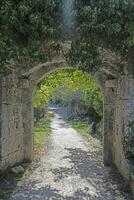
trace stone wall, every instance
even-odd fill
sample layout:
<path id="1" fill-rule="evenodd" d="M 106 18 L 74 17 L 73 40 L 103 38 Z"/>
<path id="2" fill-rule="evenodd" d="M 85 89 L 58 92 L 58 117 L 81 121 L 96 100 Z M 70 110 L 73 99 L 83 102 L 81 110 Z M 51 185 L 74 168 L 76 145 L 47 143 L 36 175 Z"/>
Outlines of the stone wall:
<path id="1" fill-rule="evenodd" d="M 0 81 L 1 90 L 0 99 L 1 99 L 0 104 L 0 108 L 1 112 L 0 116 L 1 118 L 0 122 L 1 126 L 0 128 L 0 132 L 1 156 L 0 169 L 4 169 L 15 164 L 23 159 L 23 134 L 22 117 L 21 92 L 19 88 L 19 81 L 15 75 L 15 73 L 4 78 Z"/>
<path id="2" fill-rule="evenodd" d="M 132 176 L 133 178 L 134 170 L 134 159 L 133 160 L 133 164 L 130 159 L 129 161 L 128 151 L 134 157 L 134 148 L 133 150 L 134 142 L 134 131 L 129 129 L 129 122 L 133 122 L 134 120 L 134 77 L 131 75 L 126 74 L 126 75 L 120 77 L 116 80 L 108 80 L 105 82 L 104 103 L 104 162 L 106 165 L 115 164 L 119 171 L 127 180 L 131 179 L 131 183 L 133 183 Z"/>
<path id="3" fill-rule="evenodd" d="M 113 162 L 113 158 L 114 150 L 113 152 L 114 138 L 113 140 L 114 135 L 114 131 L 115 115 L 115 107 L 116 97 L 117 85 L 117 81 L 116 79 L 114 80 L 108 80 L 105 82 L 104 97 L 104 110 L 103 114 L 104 118 L 103 128 L 104 136 L 104 164 L 107 165 L 111 165 Z"/>
<path id="4" fill-rule="evenodd" d="M 133 156 L 134 154 L 133 148 L 134 142 L 134 136 L 133 138 L 134 133 L 132 133 L 132 131 L 130 136 L 129 129 L 129 122 L 133 121 L 134 119 L 134 79 L 132 76 L 128 75 L 124 76 L 123 76 L 118 79 L 118 85 L 117 90 L 116 105 L 115 124 L 114 147 L 114 162 L 123 176 L 127 178 L 128 179 L 130 179 L 130 175 L 131 169 L 129 163 L 129 157 L 127 154 L 127 150 L 129 149 L 131 153 L 131 148 L 133 152 Z"/>

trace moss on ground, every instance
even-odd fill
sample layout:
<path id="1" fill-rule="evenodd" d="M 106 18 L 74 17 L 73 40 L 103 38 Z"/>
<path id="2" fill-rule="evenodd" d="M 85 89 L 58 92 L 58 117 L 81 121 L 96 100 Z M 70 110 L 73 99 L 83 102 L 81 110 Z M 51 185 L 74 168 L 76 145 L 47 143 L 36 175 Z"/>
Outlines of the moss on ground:
<path id="1" fill-rule="evenodd" d="M 34 134 L 34 150 L 35 154 L 40 150 L 41 150 L 46 140 L 50 134 L 51 132 L 50 121 L 51 123 L 51 118 L 50 116 L 46 116 L 46 118 L 37 123 L 35 127 Z"/>

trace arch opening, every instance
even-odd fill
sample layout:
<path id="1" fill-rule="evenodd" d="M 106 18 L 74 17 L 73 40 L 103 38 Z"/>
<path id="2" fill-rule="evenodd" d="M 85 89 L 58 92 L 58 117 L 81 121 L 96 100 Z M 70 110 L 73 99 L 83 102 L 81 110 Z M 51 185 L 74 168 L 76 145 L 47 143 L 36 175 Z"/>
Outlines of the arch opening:
<path id="1" fill-rule="evenodd" d="M 26 95 L 22 95 L 25 96 L 24 107 L 23 112 L 24 110 L 24 114 L 28 109 L 30 114 L 27 117 L 27 122 L 26 124 L 26 120 L 25 119 L 24 128 L 24 156 L 27 161 L 28 158 L 28 160 L 33 158 L 33 150 L 34 142 L 33 138 L 34 126 L 34 117 L 33 106 L 32 108 L 34 96 L 36 90 L 37 84 L 38 84 L 45 78 L 43 77 L 49 76 L 47 75 L 55 72 L 53 71 L 58 71 L 68 69 L 69 71 L 74 69 L 67 66 L 67 65 L 62 63 L 59 68 L 59 64 L 55 66 L 46 70 L 46 68 L 41 74 L 40 70 L 33 74 L 32 75 L 30 79 L 30 83 L 28 84 L 31 84 L 30 91 L 29 88 L 27 92 L 26 93 L 26 88 L 24 91 Z M 113 161 L 113 149 L 112 142 L 114 142 L 110 140 L 111 134 L 113 134 L 113 126 L 112 124 L 108 124 L 110 119 L 113 118 L 114 113 L 112 112 L 113 110 L 113 105 L 107 104 L 108 105 L 109 109 L 111 105 L 111 109 L 107 110 L 107 113 L 105 110 L 105 101 L 107 101 L 106 93 L 104 91 L 103 84 L 101 84 L 101 90 L 103 94 L 103 139 L 104 159 L 104 163 L 107 165 L 111 165 L 111 164 Z M 99 78 L 94 78 L 94 80 L 96 79 L 100 84 L 100 82 Z M 29 99 L 26 105 L 26 98 L 27 100 L 29 96 Z M 36 81 L 33 81 L 33 80 L 36 76 Z M 86 74 L 86 76 L 89 76 L 89 74 Z M 110 132 L 110 135 L 107 134 Z M 106 114 L 106 118 L 105 116 Z"/>
<path id="2" fill-rule="evenodd" d="M 41 143 L 40 137 L 44 137 L 40 131 L 44 126 L 44 135 L 47 130 L 45 130 L 45 126 L 48 126 L 47 122 L 49 121 L 49 117 L 52 116 L 58 112 L 64 120 L 68 123 L 72 124 L 73 126 L 77 125 L 82 127 L 84 127 L 85 134 L 89 137 L 91 136 L 99 138 L 102 142 L 103 138 L 102 130 L 103 118 L 103 96 L 102 91 L 97 82 L 86 73 L 80 70 L 76 69 L 62 69 L 58 70 L 52 71 L 50 73 L 46 74 L 44 78 L 38 84 L 33 94 L 34 121 L 34 127 L 35 131 L 34 138 L 34 146 L 40 145 L 37 143 Z"/>
<path id="3" fill-rule="evenodd" d="M 96 82 L 89 75 L 85 73 L 80 70 L 75 69 L 71 69 L 67 70 L 63 69 L 64 70 L 59 70 L 51 73 L 45 77 L 45 78 L 37 87 L 37 88 L 36 94 L 34 100 L 34 105 L 35 109 L 37 108 L 41 109 L 47 106 L 48 106 L 49 102 L 58 103 L 69 108 L 70 104 L 70 100 L 71 101 L 72 107 L 70 108 L 70 112 L 75 113 L 75 109 L 74 111 L 72 106 L 77 107 L 74 102 L 78 103 L 78 109 L 79 109 L 80 103 L 83 108 L 84 109 L 76 111 L 76 115 L 77 113 L 79 116 L 79 111 L 81 111 L 86 112 L 88 108 L 88 107 L 92 107 L 96 113 L 96 115 L 99 114 L 101 119 L 102 118 L 103 112 L 102 113 L 103 108 L 101 90 Z M 86 115 L 86 113 L 82 113 L 80 113 L 84 118 L 84 114 Z"/>

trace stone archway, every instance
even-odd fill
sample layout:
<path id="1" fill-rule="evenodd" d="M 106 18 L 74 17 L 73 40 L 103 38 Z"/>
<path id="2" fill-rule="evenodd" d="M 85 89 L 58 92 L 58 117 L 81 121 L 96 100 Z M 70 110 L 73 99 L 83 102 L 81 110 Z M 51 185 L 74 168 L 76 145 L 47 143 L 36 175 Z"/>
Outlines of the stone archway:
<path id="1" fill-rule="evenodd" d="M 67 66 L 65 60 L 58 60 L 60 61 L 55 61 L 36 66 L 32 68 L 28 71 L 24 73 L 20 74 L 14 72 L 0 80 L 0 147 L 0 169 L 6 169 L 6 168 L 23 161 L 24 159 L 31 160 L 33 155 L 33 110 L 32 106 L 33 96 L 33 92 L 38 82 L 48 73 L 54 70 L 66 68 L 70 68 L 70 66 Z M 132 109 L 134 108 L 134 79 L 132 75 L 126 74 L 115 78 L 102 71 L 92 75 L 99 83 L 102 88 L 104 97 L 104 164 L 109 165 L 115 164 L 124 177 L 128 178 L 129 170 L 129 165 L 125 157 L 123 139 L 127 133 L 129 133 L 128 127 L 128 123 L 134 119 L 134 113 Z"/>
<path id="2" fill-rule="evenodd" d="M 23 121 L 24 143 L 24 159 L 29 160 L 31 160 L 33 156 L 33 126 L 34 128 L 33 119 L 33 109 L 32 105 L 33 99 L 33 94 L 37 84 L 44 78 L 44 76 L 51 72 L 59 69 L 72 68 L 71 66 L 68 66 L 64 60 L 60 60 L 62 61 L 58 61 L 47 63 L 43 65 L 39 65 L 25 73 L 21 76 L 22 82 L 24 82 L 24 84 L 22 88 L 22 113 Z M 111 120 L 114 119 L 114 115 L 115 95 L 115 88 L 116 86 L 113 80 L 109 82 L 106 75 L 101 73 L 98 73 L 93 75 L 89 74 L 90 75 L 99 82 L 99 84 L 103 92 L 104 98 L 104 151 L 104 163 L 107 165 L 111 165 L 113 162 L 113 145 L 111 139 L 113 137 L 114 125 Z M 110 98 L 112 94 L 112 98 L 110 102 L 109 96 Z"/>

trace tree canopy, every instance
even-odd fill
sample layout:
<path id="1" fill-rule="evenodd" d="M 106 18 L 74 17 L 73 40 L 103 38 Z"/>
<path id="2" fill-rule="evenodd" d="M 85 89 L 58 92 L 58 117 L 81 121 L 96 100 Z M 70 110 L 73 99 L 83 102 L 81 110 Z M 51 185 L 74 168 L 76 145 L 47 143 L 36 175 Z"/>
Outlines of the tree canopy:
<path id="1" fill-rule="evenodd" d="M 51 50 L 59 48 L 57 46 L 60 31 L 59 30 L 59 26 L 57 18 L 58 18 L 58 12 L 60 0 L 20 0 L 22 1 L 14 0 L 2 0 L 0 8 L 0 67 L 0 72 L 4 73 L 6 68 L 10 67 L 10 62 L 14 60 L 21 63 L 26 59 L 31 58 L 39 61 L 37 62 L 46 61 L 48 58 Z M 47 44 L 49 41 L 49 45 Z"/>
<path id="2" fill-rule="evenodd" d="M 123 59 L 129 62 L 129 64 L 133 65 L 134 55 L 134 0 L 78 0 L 76 1 L 77 15 L 77 28 L 79 35 L 78 39 L 73 43 L 69 56 L 70 59 L 73 64 L 78 64 L 82 68 L 91 70 L 96 69 L 103 66 L 101 56 L 101 52 L 105 49 L 111 49 L 112 51 L 117 53 L 123 57 Z"/>

